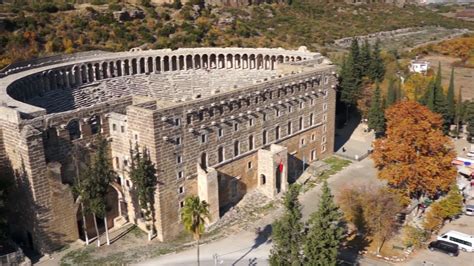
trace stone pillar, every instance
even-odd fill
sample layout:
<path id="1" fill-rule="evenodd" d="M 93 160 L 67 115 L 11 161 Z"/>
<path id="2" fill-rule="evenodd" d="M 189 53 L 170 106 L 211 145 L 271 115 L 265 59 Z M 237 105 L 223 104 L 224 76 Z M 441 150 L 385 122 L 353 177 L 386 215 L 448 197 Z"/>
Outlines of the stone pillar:
<path id="1" fill-rule="evenodd" d="M 125 76 L 126 75 L 125 70 L 126 69 L 125 66 L 126 65 L 125 61 L 121 61 L 121 70 L 122 76 Z"/>
<path id="2" fill-rule="evenodd" d="M 272 144 L 269 150 L 263 149 L 258 150 L 258 188 L 266 195 L 271 198 L 275 198 L 278 194 L 286 192 L 288 189 L 288 177 L 287 148 L 276 144 Z"/>
<path id="3" fill-rule="evenodd" d="M 209 167 L 205 170 L 201 168 L 200 164 L 197 164 L 197 171 L 198 177 L 197 175 L 198 189 L 198 195 L 201 201 L 204 200 L 209 204 L 209 209 L 210 217 L 208 221 L 207 220 L 208 224 L 212 224 L 216 222 L 219 218 L 219 197 L 218 186 L 217 171 L 213 168 Z"/>

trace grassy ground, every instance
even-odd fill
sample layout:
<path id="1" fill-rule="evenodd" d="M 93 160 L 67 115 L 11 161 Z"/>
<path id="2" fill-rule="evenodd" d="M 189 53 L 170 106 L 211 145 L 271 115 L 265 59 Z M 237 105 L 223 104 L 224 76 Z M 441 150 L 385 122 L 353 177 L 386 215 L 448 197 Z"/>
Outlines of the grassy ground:
<path id="1" fill-rule="evenodd" d="M 323 160 L 329 167 L 329 169 L 325 170 L 322 171 L 316 178 L 312 178 L 305 184 L 303 188 L 303 192 L 305 192 L 313 188 L 318 184 L 326 180 L 331 176 L 335 174 L 343 169 L 348 166 L 352 162 L 349 160 L 343 159 L 339 157 L 335 156 L 330 157 Z"/>

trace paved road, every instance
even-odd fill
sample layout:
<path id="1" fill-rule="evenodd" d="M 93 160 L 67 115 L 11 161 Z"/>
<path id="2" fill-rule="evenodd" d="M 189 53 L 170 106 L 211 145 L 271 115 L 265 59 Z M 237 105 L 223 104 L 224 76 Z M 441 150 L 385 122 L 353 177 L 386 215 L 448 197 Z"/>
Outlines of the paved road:
<path id="1" fill-rule="evenodd" d="M 264 222 L 259 225 L 264 232 L 258 235 L 253 231 L 244 231 L 236 235 L 232 235 L 220 240 L 210 243 L 201 246 L 201 265 L 214 265 L 214 254 L 218 254 L 221 265 L 268 265 L 267 261 L 271 247 L 271 240 L 267 237 L 270 236 L 268 223 Z M 376 183 L 376 172 L 373 166 L 371 159 L 366 159 L 360 162 L 354 162 L 346 168 L 329 179 L 328 183 L 336 194 L 339 188 L 348 185 L 354 185 L 366 182 Z M 166 255 L 142 263 L 139 265 L 196 265 L 196 249 L 191 249 L 179 253 Z M 318 186 L 302 195 L 301 200 L 303 207 L 303 214 L 304 220 L 308 218 L 310 214 L 316 210 L 320 196 L 320 186 Z"/>

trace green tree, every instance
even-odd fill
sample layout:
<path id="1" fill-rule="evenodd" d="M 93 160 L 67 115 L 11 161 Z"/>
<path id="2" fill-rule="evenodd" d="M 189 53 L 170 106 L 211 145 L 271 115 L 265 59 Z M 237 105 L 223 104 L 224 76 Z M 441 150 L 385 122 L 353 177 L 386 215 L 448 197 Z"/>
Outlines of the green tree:
<path id="1" fill-rule="evenodd" d="M 383 80 L 385 73 L 385 68 L 383 60 L 381 57 L 380 50 L 380 41 L 381 40 L 377 39 L 376 43 L 375 43 L 371 58 L 372 58 L 369 69 L 369 77 L 374 81 L 379 81 L 379 82 L 383 81 Z"/>
<path id="2" fill-rule="evenodd" d="M 346 110 L 346 121 L 349 120 L 349 109 L 357 104 L 357 100 L 360 94 L 361 82 L 360 70 L 357 62 L 359 55 L 357 41 L 353 39 L 353 44 L 350 53 L 344 60 L 340 73 L 340 80 L 339 84 L 341 93 L 341 101 L 345 104 Z"/>
<path id="3" fill-rule="evenodd" d="M 350 55 L 348 56 L 352 57 L 353 65 L 353 71 L 355 76 L 359 82 L 361 81 L 363 74 L 362 75 L 363 72 L 361 62 L 361 56 L 359 44 L 357 38 L 353 38 L 352 41 L 350 51 Z"/>
<path id="4" fill-rule="evenodd" d="M 456 107 L 455 117 L 456 133 L 456 137 L 459 137 L 461 124 L 462 123 L 463 113 L 463 109 L 462 92 L 460 87 L 458 91 L 457 99 L 455 107 Z"/>
<path id="5" fill-rule="evenodd" d="M 474 131 L 474 102 L 468 102 L 466 106 L 465 115 L 465 121 L 467 125 L 468 136 L 468 140 L 471 142 L 473 141 Z"/>
<path id="6" fill-rule="evenodd" d="M 381 94 L 380 89 L 378 84 L 377 82 L 375 91 L 373 95 L 368 115 L 368 125 L 369 129 L 373 129 L 376 133 L 381 133 L 384 131 L 385 127 L 385 120 L 383 106 L 381 100 Z"/>
<path id="7" fill-rule="evenodd" d="M 387 108 L 394 104 L 396 101 L 396 91 L 394 83 L 395 83 L 393 79 L 389 79 L 389 82 L 387 90 L 386 103 L 385 101 L 386 106 L 385 107 Z"/>
<path id="8" fill-rule="evenodd" d="M 450 190 L 445 197 L 434 203 L 430 207 L 430 209 L 425 218 L 424 223 L 424 228 L 431 232 L 436 232 L 442 227 L 446 220 L 450 220 L 461 213 L 462 213 L 463 205 L 462 200 L 463 198 L 456 184 L 453 184 Z"/>
<path id="9" fill-rule="evenodd" d="M 448 88 L 447 97 L 448 111 L 450 123 L 455 121 L 454 120 L 456 115 L 456 105 L 455 101 L 454 84 L 454 68 L 452 68 L 449 86 Z"/>
<path id="10" fill-rule="evenodd" d="M 338 206 L 334 203 L 333 197 L 326 181 L 323 184 L 321 197 L 317 211 L 311 215 L 308 225 L 309 229 L 304 247 L 305 263 L 303 264 L 312 265 L 320 265 L 324 266 L 329 265 L 336 265 L 337 259 L 338 249 L 343 239 L 344 230 L 340 225 L 342 214 L 339 210 Z"/>
<path id="11" fill-rule="evenodd" d="M 272 238 L 273 247 L 271 251 L 269 260 L 271 265 L 302 265 L 301 247 L 304 237 L 302 232 L 303 228 L 301 206 L 298 199 L 300 191 L 300 186 L 296 185 L 291 185 L 284 197 L 285 215 L 273 223 Z"/>
<path id="12" fill-rule="evenodd" d="M 109 187 L 110 188 L 109 184 L 115 179 L 116 175 L 112 168 L 108 155 L 108 141 L 100 135 L 97 141 L 97 148 L 91 162 L 90 175 L 90 186 L 91 194 L 89 199 L 91 212 L 95 215 L 94 220 L 96 224 L 96 217 L 102 218 L 104 219 L 107 245 L 110 245 L 110 241 L 109 236 L 107 222 L 107 198 L 106 198 Z"/>
<path id="13" fill-rule="evenodd" d="M 139 151 L 138 144 L 132 152 L 132 161 L 131 170 L 129 174 L 138 198 L 139 206 L 143 211 L 146 224 L 147 222 L 148 236 L 150 241 L 155 232 L 153 219 L 154 215 L 154 196 L 157 184 L 156 170 L 155 165 L 151 162 L 148 150 L 145 147 L 142 152 Z"/>
<path id="14" fill-rule="evenodd" d="M 185 230 L 191 233 L 196 241 L 197 245 L 197 260 L 198 266 L 200 265 L 199 254 L 199 242 L 201 237 L 204 232 L 205 228 L 205 219 L 208 219 L 210 215 L 209 212 L 209 204 L 205 201 L 200 201 L 199 196 L 190 196 L 185 199 L 184 206 L 181 210 L 181 217 Z"/>
<path id="15" fill-rule="evenodd" d="M 369 74 L 369 70 L 372 58 L 371 57 L 371 47 L 367 39 L 365 39 L 364 43 L 361 48 L 360 53 L 360 64 L 363 76 L 368 76 Z"/>

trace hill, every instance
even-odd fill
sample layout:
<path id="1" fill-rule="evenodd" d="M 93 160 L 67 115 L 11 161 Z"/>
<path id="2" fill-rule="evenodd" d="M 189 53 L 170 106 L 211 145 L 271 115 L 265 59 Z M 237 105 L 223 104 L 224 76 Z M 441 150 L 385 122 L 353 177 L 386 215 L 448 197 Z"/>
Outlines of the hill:
<path id="1" fill-rule="evenodd" d="M 164 6 L 152 6 L 148 0 L 142 0 L 140 5 L 126 5 L 112 1 L 108 4 L 102 4 L 101 0 L 92 0 L 99 5 L 83 4 L 72 5 L 65 1 L 54 4 L 35 1 L 33 5 L 25 0 L 2 5 L 0 17 L 0 68 L 13 61 L 58 53 L 67 53 L 95 49 L 117 51 L 139 46 L 146 48 L 166 48 L 212 46 L 278 47 L 293 48 L 304 45 L 314 50 L 339 38 L 410 27 L 433 25 L 449 28 L 463 28 L 474 29 L 474 23 L 445 17 L 422 7 L 412 6 L 401 8 L 391 5 L 378 4 L 368 5 L 323 4 L 302 0 L 292 1 L 292 5 L 282 4 L 265 4 L 240 8 L 222 8 L 205 6 L 198 0 L 194 0 L 183 5 L 178 0 Z M 120 10 L 127 11 L 128 16 L 120 17 Z M 129 15 L 143 14 L 138 16 Z"/>

